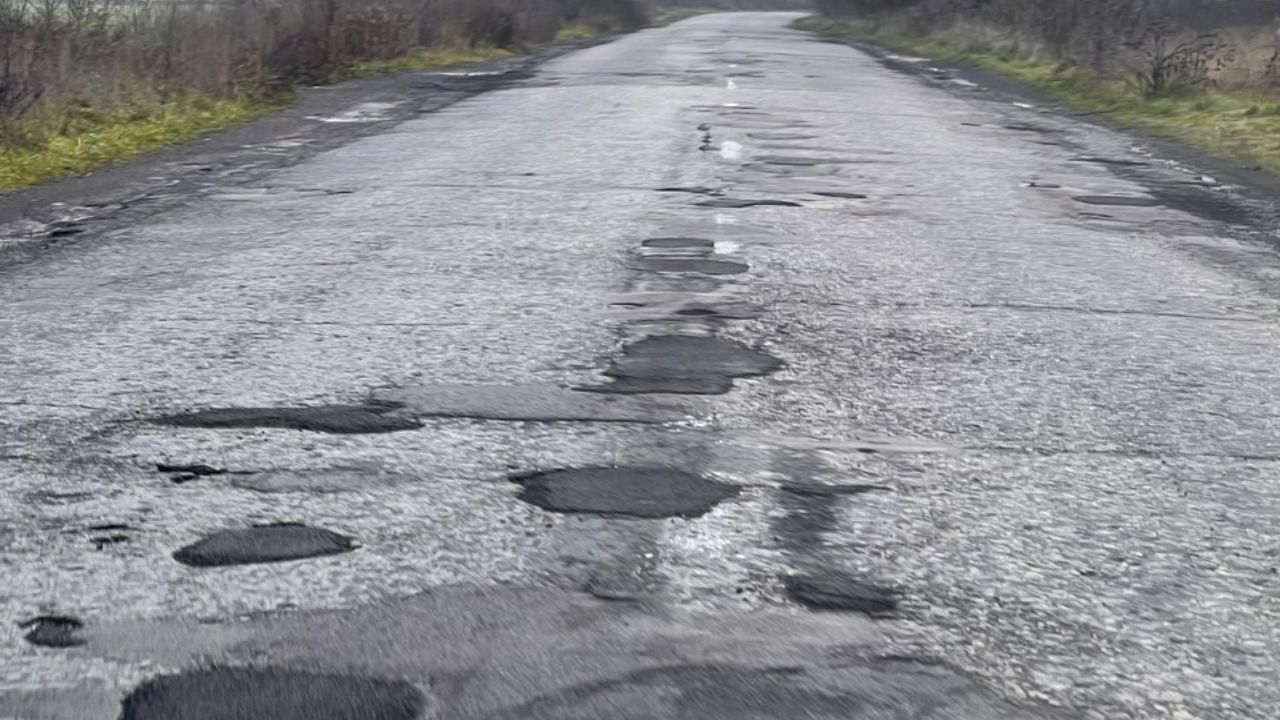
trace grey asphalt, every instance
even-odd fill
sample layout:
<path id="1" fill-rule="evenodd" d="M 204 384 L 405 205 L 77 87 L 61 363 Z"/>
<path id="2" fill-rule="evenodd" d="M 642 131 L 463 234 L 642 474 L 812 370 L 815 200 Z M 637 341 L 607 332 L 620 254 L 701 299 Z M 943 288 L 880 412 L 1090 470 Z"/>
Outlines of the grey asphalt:
<path id="1" fill-rule="evenodd" d="M 263 175 L 230 178 L 154 215 L 0 267 L 0 718 L 59 720 L 262 718 L 1272 718 L 1280 704 L 1280 411 L 1276 408 L 1280 266 L 1259 206 L 1193 170 L 1142 152 L 1142 141 L 972 85 L 919 59 L 872 56 L 786 28 L 795 14 L 737 13 L 703 16 L 560 57 L 494 91 L 392 124 Z M 376 106 L 314 120 L 363 123 Z"/>

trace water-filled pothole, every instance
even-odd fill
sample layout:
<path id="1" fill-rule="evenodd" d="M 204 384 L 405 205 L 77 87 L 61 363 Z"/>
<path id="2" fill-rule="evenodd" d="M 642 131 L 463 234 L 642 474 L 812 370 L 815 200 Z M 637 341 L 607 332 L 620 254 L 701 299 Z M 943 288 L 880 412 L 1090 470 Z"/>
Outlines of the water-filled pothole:
<path id="1" fill-rule="evenodd" d="M 353 551 L 356 547 L 353 538 L 320 528 L 315 528 L 298 523 L 279 523 L 217 532 L 193 544 L 183 547 L 173 554 L 174 560 L 190 566 L 207 567 L 278 562 L 333 555 Z"/>
<path id="2" fill-rule="evenodd" d="M 691 257 L 647 257 L 633 260 L 633 266 L 641 271 L 650 272 L 695 273 L 710 275 L 720 275 L 741 274 L 749 271 L 749 266 L 743 263 L 733 261 Z"/>
<path id="3" fill-rule="evenodd" d="M 691 237 L 657 237 L 643 240 L 641 244 L 645 247 L 673 249 L 682 248 L 705 248 L 709 249 L 714 247 L 715 242 L 710 239 Z"/>
<path id="4" fill-rule="evenodd" d="M 740 209 L 761 206 L 794 207 L 803 207 L 800 203 L 790 201 L 770 199 L 754 200 L 738 198 L 713 198 L 695 204 L 701 207 L 728 209 Z"/>
<path id="5" fill-rule="evenodd" d="M 520 499 L 549 511 L 570 514 L 593 514 L 639 518 L 700 517 L 724 500 L 737 496 L 741 490 L 736 486 L 717 482 L 689 472 L 664 467 L 627 467 L 606 466 L 545 471 L 512 476 L 511 480 L 523 486 Z"/>
<path id="6" fill-rule="evenodd" d="M 421 693 L 410 683 L 350 675 L 312 673 L 272 667 L 252 668 L 211 667 L 156 677 L 139 685 L 122 702 L 120 720 L 415 720 L 425 706 Z"/>
<path id="7" fill-rule="evenodd" d="M 19 628 L 29 630 L 25 636 L 26 640 L 32 644 L 44 647 L 59 648 L 71 647 L 84 644 L 84 640 L 77 635 L 78 631 L 83 628 L 83 622 L 74 617 L 57 615 L 36 617 L 20 624 Z"/>
<path id="8" fill-rule="evenodd" d="M 364 405 L 336 405 L 332 406 L 272 408 L 233 408 L 213 409 L 158 418 L 158 422 L 179 427 L 208 428 L 280 428 L 339 434 L 383 433 L 419 429 L 422 425 L 414 418 L 391 414 L 396 408 L 388 406 Z"/>
<path id="9" fill-rule="evenodd" d="M 893 614 L 897 608 L 897 602 L 892 593 L 885 589 L 868 584 L 839 571 L 824 570 L 784 577 L 784 586 L 787 593 L 793 600 L 812 609 L 821 610 L 858 612 L 874 617 L 885 617 Z"/>
<path id="10" fill-rule="evenodd" d="M 625 347 L 620 357 L 616 358 L 604 374 L 614 379 L 610 385 L 582 389 L 597 392 L 631 394 L 644 393 L 721 394 L 733 389 L 733 378 L 758 377 L 778 370 L 782 364 L 777 358 L 727 339 L 699 336 L 666 335 L 649 337 Z"/>

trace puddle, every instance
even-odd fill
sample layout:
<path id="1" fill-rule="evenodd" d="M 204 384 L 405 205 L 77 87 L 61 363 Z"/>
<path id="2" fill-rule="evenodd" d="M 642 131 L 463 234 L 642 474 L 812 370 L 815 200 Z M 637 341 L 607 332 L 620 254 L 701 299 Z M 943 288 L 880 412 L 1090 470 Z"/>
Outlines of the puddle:
<path id="1" fill-rule="evenodd" d="M 41 616 L 19 624 L 20 629 L 29 630 L 25 636 L 26 641 L 38 646 L 54 648 L 63 648 L 83 645 L 85 641 L 76 634 L 83 626 L 83 622 L 73 617 L 56 616 Z"/>
<path id="2" fill-rule="evenodd" d="M 1077 202 L 1092 205 L 1146 207 L 1158 206 L 1162 204 L 1158 199 L 1146 197 L 1129 196 L 1085 195 L 1072 197 Z"/>
<path id="3" fill-rule="evenodd" d="M 319 528 L 314 528 L 298 523 L 279 523 L 217 532 L 193 544 L 183 547 L 173 554 L 174 559 L 183 564 L 196 567 L 207 567 L 279 562 L 333 555 L 352 551 L 357 548 L 352 538 Z"/>
<path id="4" fill-rule="evenodd" d="M 741 274 L 749 271 L 749 266 L 745 264 L 731 261 L 691 258 L 658 257 L 636 259 L 632 264 L 636 269 L 647 272 L 695 273 L 711 275 L 722 275 Z"/>
<path id="5" fill-rule="evenodd" d="M 645 247 L 658 248 L 713 248 L 715 245 L 715 241 L 708 239 L 689 237 L 657 237 L 643 240 L 641 244 Z"/>
<path id="6" fill-rule="evenodd" d="M 675 517 L 692 518 L 702 516 L 722 501 L 737 496 L 740 492 L 739 487 L 714 481 L 688 472 L 663 467 L 624 467 L 609 466 L 545 471 L 512 476 L 511 480 L 523 486 L 519 499 L 552 512 L 571 514 L 592 514 L 650 519 Z"/>
<path id="7" fill-rule="evenodd" d="M 702 394 L 724 394 L 733 388 L 733 378 L 760 377 L 781 368 L 781 362 L 772 356 L 746 347 L 736 342 L 714 337 L 667 335 L 649 337 L 627 346 L 604 374 L 614 380 L 610 385 L 582 389 L 593 392 L 633 394 L 655 393 Z"/>
<path id="8" fill-rule="evenodd" d="M 403 104 L 402 102 L 364 102 L 348 110 L 336 115 L 327 117 L 315 116 L 307 116 L 307 119 L 327 123 L 360 123 L 381 121 L 387 119 L 391 111 Z"/>
<path id="9" fill-rule="evenodd" d="M 210 667 L 155 677 L 139 685 L 122 700 L 120 720 L 242 720 L 252 718 L 279 720 L 413 720 L 423 712 L 425 704 L 421 693 L 410 683 L 352 675 L 323 674 L 269 667 L 244 668 Z"/>
<path id="10" fill-rule="evenodd" d="M 768 199 L 762 200 L 753 200 L 737 198 L 715 198 L 697 203 L 695 204 L 702 207 L 716 208 L 739 209 L 759 206 L 802 207 L 800 203 L 788 201 Z"/>
<path id="11" fill-rule="evenodd" d="M 282 408 L 236 408 L 214 409 L 159 418 L 156 422 L 179 427 L 204 428 L 280 428 L 339 434 L 383 433 L 419 429 L 420 425 L 415 419 L 391 414 L 396 408 L 388 406 L 360 405 L 336 405 L 330 406 Z"/>
<path id="12" fill-rule="evenodd" d="M 465 418 L 487 420 L 548 422 L 565 421 L 641 423 L 653 424 L 682 419 L 690 414 L 689 408 L 673 403 L 641 398 L 631 398 L 588 395 L 550 383 L 535 383 L 520 385 L 441 385 L 391 389 L 375 393 L 375 400 L 402 404 L 420 417 Z"/>
<path id="13" fill-rule="evenodd" d="M 897 603 L 891 593 L 884 589 L 866 584 L 842 572 L 823 570 L 784 578 L 784 585 L 787 595 L 796 602 L 814 610 L 857 612 L 873 617 L 889 617 L 897 610 Z"/>

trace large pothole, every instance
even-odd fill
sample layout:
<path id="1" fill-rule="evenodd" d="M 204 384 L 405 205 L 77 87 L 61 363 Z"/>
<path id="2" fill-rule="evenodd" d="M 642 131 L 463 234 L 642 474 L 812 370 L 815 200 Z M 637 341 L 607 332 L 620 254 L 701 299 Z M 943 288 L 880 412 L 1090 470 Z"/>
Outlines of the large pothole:
<path id="1" fill-rule="evenodd" d="M 724 500 L 738 495 L 740 490 L 737 486 L 721 483 L 689 472 L 663 467 L 629 467 L 606 466 L 545 471 L 512 476 L 512 480 L 522 486 L 520 499 L 549 511 L 570 514 L 592 514 L 640 518 L 699 517 Z"/>

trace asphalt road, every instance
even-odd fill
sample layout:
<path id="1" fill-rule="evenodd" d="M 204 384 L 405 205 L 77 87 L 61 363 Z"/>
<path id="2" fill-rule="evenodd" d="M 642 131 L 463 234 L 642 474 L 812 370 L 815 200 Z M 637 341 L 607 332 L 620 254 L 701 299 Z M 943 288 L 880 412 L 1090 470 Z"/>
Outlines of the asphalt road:
<path id="1" fill-rule="evenodd" d="M 794 14 L 710 14 L 560 57 L 517 79 L 436 112 L 380 123 L 388 107 L 366 104 L 313 122 L 372 124 L 359 137 L 270 172 L 212 183 L 144 219 L 86 234 L 0 269 L 0 717 L 28 720 L 526 718 L 1269 718 L 1280 705 L 1280 408 L 1277 404 L 1279 262 L 1248 197 L 1140 151 L 1132 138 L 988 91 L 908 57 L 883 60 L 785 28 Z"/>

